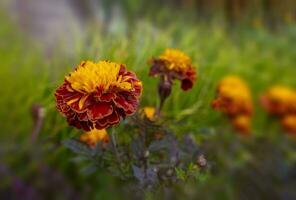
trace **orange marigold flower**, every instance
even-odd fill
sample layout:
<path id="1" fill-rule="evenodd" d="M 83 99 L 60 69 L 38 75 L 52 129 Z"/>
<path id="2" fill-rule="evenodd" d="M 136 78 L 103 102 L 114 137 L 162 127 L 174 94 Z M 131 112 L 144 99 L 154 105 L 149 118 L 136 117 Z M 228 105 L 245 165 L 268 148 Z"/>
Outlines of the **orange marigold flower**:
<path id="1" fill-rule="evenodd" d="M 83 61 L 75 70 L 65 77 L 64 83 L 56 90 L 55 94 L 57 105 L 57 109 L 66 117 L 69 124 L 79 129 L 84 129 L 85 131 L 89 131 L 94 128 L 99 129 L 103 129 L 120 122 L 120 119 L 128 115 L 132 115 L 137 109 L 142 89 L 142 84 L 133 72 L 127 71 L 125 65 L 106 61 L 101 61 L 97 63 L 89 61 Z"/>
<path id="2" fill-rule="evenodd" d="M 284 129 L 285 130 L 289 133 L 294 134 L 296 135 L 296 115 L 288 115 L 284 117 L 283 117 L 282 121 L 282 125 Z"/>
<path id="3" fill-rule="evenodd" d="M 247 134 L 250 132 L 251 122 L 251 118 L 253 111 L 253 106 L 251 94 L 249 89 L 247 85 L 243 80 L 236 76 L 227 76 L 220 81 L 217 88 L 216 94 L 216 98 L 212 102 L 212 107 L 217 110 L 223 112 L 231 120 L 233 127 L 241 133 Z"/>
<path id="4" fill-rule="evenodd" d="M 239 132 L 243 134 L 248 135 L 250 133 L 251 125 L 251 120 L 250 116 L 242 115 L 238 115 L 240 116 L 237 116 L 232 119 L 231 120 L 233 127 Z"/>
<path id="5" fill-rule="evenodd" d="M 262 96 L 261 101 L 263 106 L 265 110 L 271 114 L 279 116 L 282 116 L 288 114 L 296 114 L 296 92 L 293 90 L 287 87 L 281 86 L 273 86 Z"/>
<path id="6" fill-rule="evenodd" d="M 87 132 L 86 132 L 80 136 L 80 141 L 85 143 L 90 147 L 94 148 L 97 144 L 99 142 L 101 142 L 106 145 L 107 143 L 108 145 L 110 138 L 109 140 L 109 135 L 107 133 L 106 129 L 99 130 L 97 129 L 92 129 L 91 131 Z"/>
<path id="7" fill-rule="evenodd" d="M 196 71 L 189 56 L 188 56 L 184 53 L 176 49 L 166 49 L 158 58 L 154 58 L 150 61 L 151 63 L 150 76 L 154 76 L 158 74 L 166 76 L 169 82 L 171 82 L 175 79 L 177 79 L 181 81 L 181 88 L 185 91 L 186 91 L 192 88 L 194 83 L 196 79 Z"/>
<path id="8" fill-rule="evenodd" d="M 153 107 L 144 107 L 143 112 L 144 110 L 144 113 L 148 120 L 149 119 L 150 121 L 154 121 L 155 117 L 155 108 Z"/>
<path id="9" fill-rule="evenodd" d="M 234 116 L 243 114 L 246 115 L 252 115 L 253 109 L 252 99 L 250 91 L 246 83 L 238 77 L 234 76 L 228 76 L 224 78 L 223 78 L 218 85 L 217 90 L 216 98 L 212 103 L 213 108 L 221 111 L 229 116 Z"/>

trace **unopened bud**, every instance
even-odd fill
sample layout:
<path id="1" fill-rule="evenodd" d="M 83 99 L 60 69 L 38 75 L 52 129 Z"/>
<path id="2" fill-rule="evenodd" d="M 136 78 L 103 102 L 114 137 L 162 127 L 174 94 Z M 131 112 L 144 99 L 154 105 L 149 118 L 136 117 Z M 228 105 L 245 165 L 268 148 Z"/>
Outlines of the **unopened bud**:
<path id="1" fill-rule="evenodd" d="M 172 86 L 171 82 L 166 79 L 164 79 L 160 81 L 158 88 L 158 92 L 161 99 L 162 100 L 164 101 L 171 93 L 171 90 Z"/>

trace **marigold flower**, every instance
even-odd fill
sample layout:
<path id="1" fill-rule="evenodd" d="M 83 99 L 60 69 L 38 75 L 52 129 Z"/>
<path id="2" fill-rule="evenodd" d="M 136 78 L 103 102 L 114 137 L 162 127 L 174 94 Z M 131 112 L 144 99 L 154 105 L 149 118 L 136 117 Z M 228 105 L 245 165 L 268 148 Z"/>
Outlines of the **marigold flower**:
<path id="1" fill-rule="evenodd" d="M 231 120 L 233 127 L 239 132 L 243 134 L 249 134 L 250 132 L 251 124 L 251 120 L 250 116 L 242 115 L 238 115 L 240 116 L 237 116 L 232 119 Z"/>
<path id="2" fill-rule="evenodd" d="M 296 91 L 290 88 L 282 86 L 272 86 L 262 97 L 261 100 L 262 105 L 266 111 L 272 115 L 273 115 L 280 118 L 283 129 L 289 133 L 294 134 L 296 134 Z"/>
<path id="3" fill-rule="evenodd" d="M 294 134 L 296 135 L 296 115 L 288 115 L 284 117 L 283 118 L 281 122 L 284 129 L 285 130 L 289 133 Z"/>
<path id="4" fill-rule="evenodd" d="M 224 78 L 223 78 L 218 85 L 217 90 L 216 98 L 212 103 L 213 108 L 217 110 L 221 111 L 229 116 L 234 116 L 243 114 L 246 115 L 252 115 L 253 109 L 252 99 L 250 91 L 246 83 L 238 77 L 234 76 L 228 76 Z"/>
<path id="5" fill-rule="evenodd" d="M 155 117 L 156 109 L 153 107 L 144 107 L 144 109 L 143 110 L 146 117 L 148 119 L 151 121 L 154 121 Z"/>
<path id="6" fill-rule="evenodd" d="M 97 129 L 92 129 L 91 131 L 87 132 L 86 132 L 80 136 L 80 141 L 85 143 L 90 147 L 94 148 L 97 144 L 98 142 L 102 142 L 104 145 L 108 144 L 110 139 L 109 140 L 109 135 L 107 133 L 106 129 L 99 130 Z"/>
<path id="7" fill-rule="evenodd" d="M 249 89 L 247 85 L 243 80 L 238 77 L 234 76 L 227 76 L 220 81 L 217 88 L 216 94 L 216 98 L 212 102 L 212 107 L 217 110 L 223 112 L 231 121 L 234 128 L 240 132 L 245 134 L 250 132 L 251 121 L 251 117 L 253 112 L 253 106 L 251 94 Z"/>
<path id="8" fill-rule="evenodd" d="M 125 65 L 106 61 L 101 61 L 97 63 L 89 61 L 83 61 L 75 70 L 65 77 L 64 83 L 56 90 L 55 94 L 57 105 L 57 109 L 66 117 L 69 124 L 79 129 L 84 129 L 85 131 L 89 131 L 94 128 L 99 129 L 103 129 L 120 122 L 120 119 L 128 115 L 132 115 L 136 110 L 139 104 L 139 99 L 142 89 L 142 84 L 133 72 L 127 71 Z"/>
<path id="9" fill-rule="evenodd" d="M 154 76 L 158 74 L 160 75 L 164 75 L 171 84 L 174 79 L 177 79 L 181 81 L 181 88 L 185 91 L 186 91 L 192 88 L 194 83 L 196 79 L 196 71 L 189 56 L 188 56 L 184 53 L 176 49 L 166 49 L 158 58 L 154 58 L 150 61 L 152 66 L 150 70 L 150 76 Z"/>
<path id="10" fill-rule="evenodd" d="M 282 116 L 288 114 L 296 114 L 296 92 L 293 90 L 287 87 L 279 86 L 273 86 L 262 96 L 261 101 L 263 106 L 265 110 L 271 114 L 279 116 Z"/>

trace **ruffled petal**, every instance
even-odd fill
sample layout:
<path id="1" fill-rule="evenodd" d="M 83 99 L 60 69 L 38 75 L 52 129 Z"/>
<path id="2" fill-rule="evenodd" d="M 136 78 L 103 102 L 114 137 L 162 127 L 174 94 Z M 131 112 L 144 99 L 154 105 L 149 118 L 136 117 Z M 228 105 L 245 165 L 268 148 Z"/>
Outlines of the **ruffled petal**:
<path id="1" fill-rule="evenodd" d="M 193 82 L 192 81 L 188 79 L 183 79 L 185 80 L 182 80 L 181 84 L 181 88 L 185 91 L 187 91 L 193 87 Z"/>
<path id="2" fill-rule="evenodd" d="M 100 119 L 101 119 L 109 115 L 113 112 L 113 109 L 112 104 L 105 102 L 100 102 L 95 104 L 87 111 L 89 118 L 92 120 L 90 121 L 94 121 Z"/>

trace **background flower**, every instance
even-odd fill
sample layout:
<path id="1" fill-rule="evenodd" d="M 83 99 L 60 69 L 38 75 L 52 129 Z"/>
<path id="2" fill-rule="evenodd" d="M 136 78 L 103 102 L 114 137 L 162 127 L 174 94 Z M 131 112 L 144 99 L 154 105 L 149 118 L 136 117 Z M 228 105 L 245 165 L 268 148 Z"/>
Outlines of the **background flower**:
<path id="1" fill-rule="evenodd" d="M 154 121 L 155 120 L 155 116 L 156 110 L 154 107 L 144 107 L 143 110 L 146 118 L 150 120 L 150 121 Z"/>
<path id="2" fill-rule="evenodd" d="M 292 113 L 296 114 L 296 92 L 292 89 L 287 87 L 281 86 L 273 86 L 269 89 L 268 89 L 266 93 L 262 96 L 261 101 L 264 108 L 269 114 L 280 116 Z"/>
<path id="3" fill-rule="evenodd" d="M 231 121 L 233 126 L 237 130 L 241 133 L 249 133 L 251 124 L 250 119 L 253 112 L 253 106 L 251 94 L 247 85 L 243 80 L 236 76 L 226 76 L 218 83 L 216 97 L 212 102 L 212 107 L 216 110 L 223 112 Z"/>
<path id="4" fill-rule="evenodd" d="M 89 146 L 93 148 L 97 145 L 98 142 L 101 142 L 106 145 L 107 144 L 108 144 L 110 139 L 108 134 L 106 130 L 107 129 L 100 129 L 102 130 L 95 129 L 90 130 L 92 131 L 86 132 L 80 136 L 80 141 L 85 143 Z"/>
<path id="5" fill-rule="evenodd" d="M 273 116 L 280 118 L 283 129 L 289 133 L 296 134 L 296 91 L 288 87 L 282 86 L 276 85 L 278 86 L 273 86 L 265 92 L 266 93 L 262 96 L 261 101 L 262 105 L 267 112 Z"/>
<path id="6" fill-rule="evenodd" d="M 172 83 L 173 79 L 177 79 L 181 81 L 181 88 L 185 91 L 186 91 L 192 88 L 194 83 L 196 79 L 196 72 L 195 68 L 192 63 L 191 58 L 187 55 L 179 50 L 175 49 L 166 49 L 158 58 L 154 58 L 150 61 L 151 63 L 150 76 L 154 76 L 158 74 L 165 76 L 168 81 Z"/>

